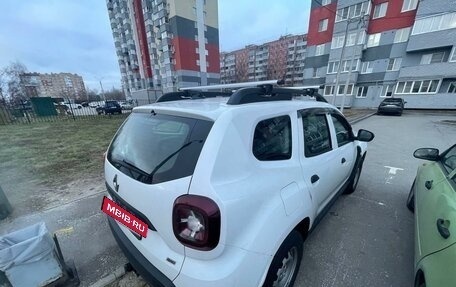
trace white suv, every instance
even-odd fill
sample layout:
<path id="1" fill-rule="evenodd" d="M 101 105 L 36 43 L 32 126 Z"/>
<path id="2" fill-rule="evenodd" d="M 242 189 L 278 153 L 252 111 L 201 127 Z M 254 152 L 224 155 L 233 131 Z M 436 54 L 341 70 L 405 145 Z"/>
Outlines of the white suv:
<path id="1" fill-rule="evenodd" d="M 109 224 L 119 245 L 137 272 L 154 286 L 242 286 L 292 286 L 300 266 L 303 241 L 340 193 L 352 193 L 358 182 L 368 142 L 375 136 L 370 132 L 361 129 L 355 137 L 349 123 L 335 107 L 326 103 L 314 89 L 293 89 L 263 85 L 256 87 L 247 87 L 228 94 L 187 90 L 164 95 L 154 104 L 135 108 L 115 136 L 108 150 L 105 165 L 106 185 L 110 196 L 103 199 L 103 211 L 109 214 Z M 306 96 L 312 95 L 316 100 L 306 100 Z"/>

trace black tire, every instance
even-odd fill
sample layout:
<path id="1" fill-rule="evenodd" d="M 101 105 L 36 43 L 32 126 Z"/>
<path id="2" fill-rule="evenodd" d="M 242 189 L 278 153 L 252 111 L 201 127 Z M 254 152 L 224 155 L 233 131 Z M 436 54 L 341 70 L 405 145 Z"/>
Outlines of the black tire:
<path id="1" fill-rule="evenodd" d="M 414 191 L 415 183 L 416 179 L 415 179 L 410 190 L 407 200 L 406 205 L 409 210 L 413 213 L 414 213 L 415 204 L 414 195 L 415 197 Z"/>
<path id="2" fill-rule="evenodd" d="M 362 170 L 363 164 L 366 154 L 364 154 L 364 156 L 360 158 L 361 157 L 358 157 L 357 162 L 355 166 L 355 170 L 352 173 L 350 181 L 343 193 L 345 195 L 351 194 L 356 190 Z"/>
<path id="3" fill-rule="evenodd" d="M 424 275 L 422 271 L 420 270 L 416 273 L 414 287 L 426 287 L 426 283 Z"/>
<path id="4" fill-rule="evenodd" d="M 281 245 L 274 257 L 267 274 L 263 287 L 277 286 L 284 287 L 292 287 L 295 281 L 301 263 L 303 251 L 303 239 L 299 231 L 293 230 L 287 237 Z"/>

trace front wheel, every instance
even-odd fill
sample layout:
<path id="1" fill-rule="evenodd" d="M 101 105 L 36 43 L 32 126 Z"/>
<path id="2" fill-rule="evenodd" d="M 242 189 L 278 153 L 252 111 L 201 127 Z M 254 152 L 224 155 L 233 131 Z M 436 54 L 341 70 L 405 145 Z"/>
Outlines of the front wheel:
<path id="1" fill-rule="evenodd" d="M 293 286 L 295 280 L 301 263 L 303 250 L 303 240 L 301 235 L 298 231 L 293 230 L 284 241 L 275 255 L 267 274 L 263 287 L 289 287 Z"/>

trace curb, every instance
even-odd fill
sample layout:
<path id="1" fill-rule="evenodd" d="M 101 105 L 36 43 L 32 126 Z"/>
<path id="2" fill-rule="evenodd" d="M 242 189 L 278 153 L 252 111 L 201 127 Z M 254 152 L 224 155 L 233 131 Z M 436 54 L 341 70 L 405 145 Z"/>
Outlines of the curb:
<path id="1" fill-rule="evenodd" d="M 372 112 L 368 114 L 355 119 L 351 121 L 350 120 L 350 124 L 352 124 L 352 125 L 357 123 L 372 116 L 376 114 L 376 112 Z"/>
<path id="2" fill-rule="evenodd" d="M 126 270 L 128 268 L 125 266 L 121 266 L 123 267 L 119 267 L 113 271 L 114 272 L 100 279 L 96 282 L 90 285 L 90 287 L 103 287 L 112 283 L 126 274 Z"/>

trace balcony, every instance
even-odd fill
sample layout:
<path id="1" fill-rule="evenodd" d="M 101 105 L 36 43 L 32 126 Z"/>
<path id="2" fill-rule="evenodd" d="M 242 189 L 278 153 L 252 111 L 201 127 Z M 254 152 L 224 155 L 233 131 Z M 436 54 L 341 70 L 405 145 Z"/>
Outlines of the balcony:
<path id="1" fill-rule="evenodd" d="M 399 79 L 408 79 L 423 78 L 421 79 L 427 78 L 431 79 L 442 78 L 455 77 L 456 73 L 456 62 L 445 62 L 441 63 L 437 63 L 431 64 L 406 67 L 401 68 L 399 75 Z"/>

